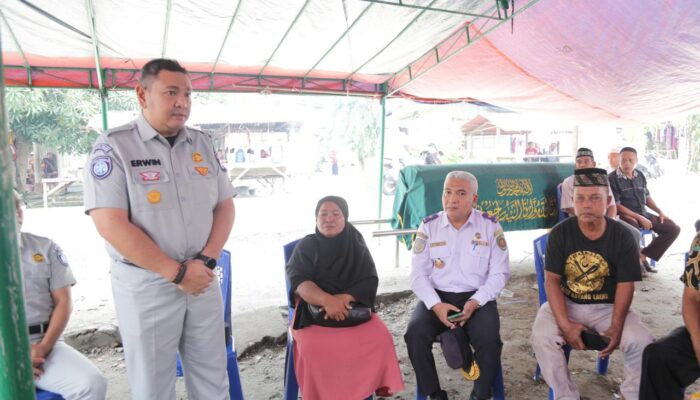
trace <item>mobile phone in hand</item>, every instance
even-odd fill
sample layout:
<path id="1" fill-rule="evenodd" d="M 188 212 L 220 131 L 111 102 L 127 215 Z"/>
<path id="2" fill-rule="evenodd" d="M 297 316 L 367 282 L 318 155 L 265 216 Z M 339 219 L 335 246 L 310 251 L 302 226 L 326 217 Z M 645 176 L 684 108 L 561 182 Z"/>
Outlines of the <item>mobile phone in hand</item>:
<path id="1" fill-rule="evenodd" d="M 586 349 L 600 351 L 604 349 L 609 345 L 610 339 L 607 337 L 602 336 L 597 332 L 593 330 L 584 330 L 581 334 L 581 338 Z"/>
<path id="2" fill-rule="evenodd" d="M 448 318 L 447 316 L 448 321 L 451 321 L 464 315 L 464 312 L 462 311 L 458 312 L 453 312 L 453 314 L 448 314 Z"/>

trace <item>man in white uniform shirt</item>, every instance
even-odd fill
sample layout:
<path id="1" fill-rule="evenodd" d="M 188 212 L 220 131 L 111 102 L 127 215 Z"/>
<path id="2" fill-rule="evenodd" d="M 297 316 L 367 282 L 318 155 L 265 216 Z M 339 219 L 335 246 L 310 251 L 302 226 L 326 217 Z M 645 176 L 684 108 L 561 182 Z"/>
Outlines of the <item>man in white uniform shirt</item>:
<path id="1" fill-rule="evenodd" d="M 436 336 L 449 329 L 463 329 L 475 351 L 475 358 L 480 374 L 471 393 L 470 400 L 490 399 L 494 379 L 499 365 L 502 345 L 499 332 L 500 327 L 496 299 L 510 277 L 509 257 L 503 230 L 497 221 L 483 212 L 472 208 L 477 200 L 478 183 L 474 175 L 463 171 L 453 171 L 446 176 L 442 197 L 443 211 L 424 218 L 418 230 L 413 249 L 411 280 L 411 288 L 419 300 L 410 320 L 405 336 L 409 357 L 415 371 L 419 393 L 434 399 L 447 399 L 447 393 L 441 389 L 431 349 Z M 448 319 L 448 314 L 463 312 L 462 316 Z M 463 370 L 463 374 L 469 379 L 470 371 Z"/>

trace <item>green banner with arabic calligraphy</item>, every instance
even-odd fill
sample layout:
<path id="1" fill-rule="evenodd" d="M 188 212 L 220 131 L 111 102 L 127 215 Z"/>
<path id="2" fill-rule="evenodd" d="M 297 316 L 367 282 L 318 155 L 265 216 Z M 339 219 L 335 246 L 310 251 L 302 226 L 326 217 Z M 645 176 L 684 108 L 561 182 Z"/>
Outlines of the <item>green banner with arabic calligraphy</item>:
<path id="1" fill-rule="evenodd" d="M 409 166 L 401 170 L 394 201 L 392 227 L 397 228 L 417 228 L 424 217 L 442 210 L 442 190 L 445 177 L 450 171 L 461 170 L 474 174 L 478 181 L 478 200 L 476 208 L 496 216 L 506 231 L 538 229 L 552 227 L 558 220 L 556 186 L 573 173 L 574 167 L 573 163 L 511 163 L 509 164 L 465 164 Z"/>

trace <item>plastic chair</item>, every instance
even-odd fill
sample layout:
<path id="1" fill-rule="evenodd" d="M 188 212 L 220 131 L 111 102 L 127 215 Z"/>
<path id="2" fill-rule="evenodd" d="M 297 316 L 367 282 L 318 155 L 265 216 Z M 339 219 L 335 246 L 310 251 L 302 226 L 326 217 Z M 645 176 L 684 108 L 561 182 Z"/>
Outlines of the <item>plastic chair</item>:
<path id="1" fill-rule="evenodd" d="M 288 305 L 288 322 L 287 343 L 285 361 L 284 386 L 284 400 L 297 400 L 298 398 L 299 388 L 295 372 L 293 352 L 293 338 L 291 332 L 291 325 L 294 314 L 294 306 L 289 299 L 290 283 L 285 272 L 286 294 Z M 301 239 L 297 239 L 283 246 L 285 266 L 289 261 L 296 246 Z M 367 400 L 372 399 L 374 396 L 369 396 Z"/>
<path id="2" fill-rule="evenodd" d="M 37 388 L 35 392 L 36 398 L 36 400 L 64 400 L 64 399 L 61 395 L 51 392 L 40 389 Z"/>
<path id="3" fill-rule="evenodd" d="M 546 246 L 548 237 L 548 233 L 546 233 L 533 241 L 534 251 L 535 267 L 537 280 L 540 306 L 547 301 L 547 297 L 545 289 L 545 273 L 544 269 L 545 263 Z M 609 358 L 598 357 L 597 364 L 597 372 L 602 375 L 606 374 L 608 368 Z M 563 348 L 567 362 L 568 362 L 571 350 L 572 350 L 569 345 L 565 345 Z M 537 363 L 535 374 L 533 378 L 536 382 L 540 380 L 540 367 Z M 554 400 L 554 394 L 551 386 L 549 389 L 549 399 Z"/>
<path id="4" fill-rule="evenodd" d="M 217 266 L 214 270 L 221 286 L 222 298 L 224 302 L 224 316 L 225 334 L 227 357 L 227 371 L 229 379 L 229 395 L 231 400 L 244 400 L 237 362 L 237 354 L 235 348 L 235 343 L 232 334 L 231 311 L 231 254 L 228 250 L 223 250 L 217 262 Z M 176 375 L 182 378 L 183 372 L 180 356 L 178 352 L 177 359 Z"/>

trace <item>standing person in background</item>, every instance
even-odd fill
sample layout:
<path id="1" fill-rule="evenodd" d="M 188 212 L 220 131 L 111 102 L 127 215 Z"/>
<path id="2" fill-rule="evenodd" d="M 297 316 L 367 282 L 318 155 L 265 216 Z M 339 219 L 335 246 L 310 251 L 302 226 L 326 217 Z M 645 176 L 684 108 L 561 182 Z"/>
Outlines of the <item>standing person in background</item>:
<path id="1" fill-rule="evenodd" d="M 141 115 L 130 123 L 102 134 L 96 141 L 85 169 L 85 211 L 91 216 L 99 234 L 106 240 L 111 262 L 111 274 L 115 305 L 133 399 L 168 400 L 175 398 L 175 372 L 177 350 L 182 356 L 188 397 L 192 399 L 222 400 L 228 398 L 228 385 L 223 308 L 220 287 L 212 270 L 230 233 L 234 219 L 233 188 L 214 151 L 211 138 L 203 132 L 184 126 L 190 114 L 192 86 L 187 71 L 173 59 L 154 59 L 144 65 L 136 92 L 142 111 Z"/>
<path id="2" fill-rule="evenodd" d="M 330 155 L 329 153 L 329 158 L 331 165 L 331 174 L 336 177 L 339 173 L 339 169 L 337 157 L 335 150 L 331 150 Z"/>

